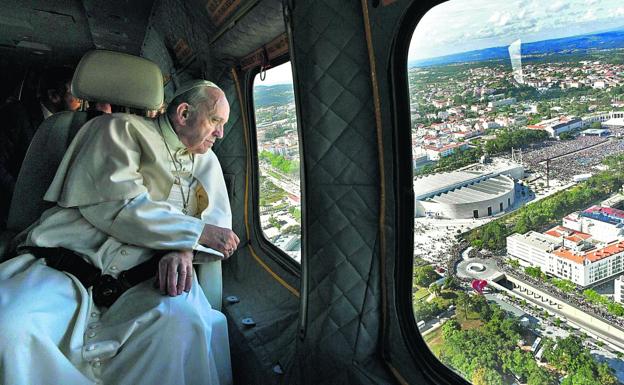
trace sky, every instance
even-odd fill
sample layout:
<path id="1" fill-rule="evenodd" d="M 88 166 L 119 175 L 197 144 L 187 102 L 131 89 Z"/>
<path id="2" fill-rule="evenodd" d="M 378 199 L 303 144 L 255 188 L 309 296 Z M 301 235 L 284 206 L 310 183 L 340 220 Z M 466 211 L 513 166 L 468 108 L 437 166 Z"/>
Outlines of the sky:
<path id="1" fill-rule="evenodd" d="M 531 42 L 608 30 L 624 26 L 624 0 L 450 0 L 431 9 L 419 22 L 413 35 L 409 51 L 408 61 L 415 60 L 492 47 L 508 45 L 519 38 L 524 42 Z"/>
<path id="2" fill-rule="evenodd" d="M 261 80 L 259 74 L 257 74 L 254 80 L 254 85 L 264 85 L 266 86 L 278 84 L 293 84 L 291 64 L 289 60 L 288 62 L 272 68 L 266 71 L 266 77 L 263 81 Z"/>

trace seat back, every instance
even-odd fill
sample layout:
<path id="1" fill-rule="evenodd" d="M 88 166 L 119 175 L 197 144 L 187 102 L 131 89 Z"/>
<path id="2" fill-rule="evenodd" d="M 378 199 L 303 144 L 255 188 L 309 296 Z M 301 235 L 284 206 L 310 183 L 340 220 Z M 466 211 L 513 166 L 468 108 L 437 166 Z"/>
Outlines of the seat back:
<path id="1" fill-rule="evenodd" d="M 87 112 L 61 112 L 54 115 L 42 122 L 35 134 L 31 142 L 20 170 L 16 183 L 13 197 L 11 202 L 7 224 L 7 230 L 15 233 L 19 233 L 35 222 L 46 209 L 51 207 L 51 203 L 45 202 L 43 198 L 53 178 L 67 148 L 80 127 L 87 121 Z"/>

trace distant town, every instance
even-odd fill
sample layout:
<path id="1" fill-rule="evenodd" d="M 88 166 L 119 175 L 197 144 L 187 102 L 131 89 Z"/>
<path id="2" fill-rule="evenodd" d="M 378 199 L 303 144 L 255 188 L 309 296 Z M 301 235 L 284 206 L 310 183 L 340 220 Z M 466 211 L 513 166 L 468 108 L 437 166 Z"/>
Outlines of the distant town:
<path id="1" fill-rule="evenodd" d="M 418 326 L 430 349 L 441 361 L 475 384 L 525 384 L 534 385 L 591 383 L 600 384 L 624 383 L 624 200 L 624 48 L 573 50 L 564 54 L 536 53 L 515 57 L 510 46 L 508 59 L 457 62 L 409 68 L 415 208 L 413 304 Z"/>

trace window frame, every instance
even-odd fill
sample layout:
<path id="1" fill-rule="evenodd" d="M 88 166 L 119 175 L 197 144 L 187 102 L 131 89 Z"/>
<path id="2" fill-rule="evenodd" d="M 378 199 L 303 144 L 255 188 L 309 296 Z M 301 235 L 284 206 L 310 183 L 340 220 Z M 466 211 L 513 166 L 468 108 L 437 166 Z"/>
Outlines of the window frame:
<path id="1" fill-rule="evenodd" d="M 260 249 L 280 266 L 300 279 L 301 277 L 301 266 L 304 256 L 302 246 L 301 262 L 297 263 L 293 258 L 274 244 L 265 236 L 261 226 L 259 204 L 260 195 L 259 186 L 259 181 L 260 175 L 255 106 L 253 94 L 254 80 L 261 70 L 261 66 L 258 66 L 251 69 L 247 72 L 247 94 L 248 114 L 250 141 L 250 153 L 251 157 L 250 161 L 254 163 L 250 169 L 251 171 L 251 202 L 253 207 L 251 219 L 250 229 L 253 235 L 252 238 L 257 240 Z M 300 179 L 301 201 L 302 205 L 301 212 L 301 240 L 303 247 L 304 227 L 304 218 L 303 199 L 304 195 L 302 154 L 303 154 L 302 138 L 299 117 L 298 107 L 295 99 L 295 110 L 297 118 L 297 131 L 299 143 L 300 165 Z M 270 60 L 268 70 L 274 67 L 287 63 L 292 63 L 289 53 Z M 293 78 L 293 89 L 294 87 L 294 76 Z"/>
<path id="2" fill-rule="evenodd" d="M 395 186 L 396 196 L 396 256 L 394 270 L 394 295 L 398 325 L 405 344 L 413 363 L 432 384 L 443 385 L 471 385 L 468 381 L 440 361 L 431 351 L 418 329 L 412 305 L 412 296 L 414 252 L 414 202 L 411 135 L 411 122 L 408 65 L 408 53 L 413 34 L 422 17 L 434 7 L 446 1 L 436 0 L 424 2 L 413 0 L 405 10 L 395 30 L 392 51 L 390 55 L 390 80 L 392 89 L 394 144 L 394 168 L 396 172 Z M 392 350 L 392 346 L 388 345 L 384 348 Z"/>

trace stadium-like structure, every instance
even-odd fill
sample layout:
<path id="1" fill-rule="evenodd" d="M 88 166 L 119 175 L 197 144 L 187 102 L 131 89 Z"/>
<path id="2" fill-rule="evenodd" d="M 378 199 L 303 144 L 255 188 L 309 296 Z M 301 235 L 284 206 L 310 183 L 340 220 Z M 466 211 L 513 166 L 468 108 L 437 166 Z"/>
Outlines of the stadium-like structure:
<path id="1" fill-rule="evenodd" d="M 425 216 L 454 219 L 465 218 L 479 218 L 494 215 L 503 211 L 514 205 L 516 193 L 516 179 L 522 178 L 524 171 L 520 165 L 487 172 L 465 171 L 457 171 L 435 174 L 419 178 L 414 180 L 415 204 L 415 217 Z"/>

